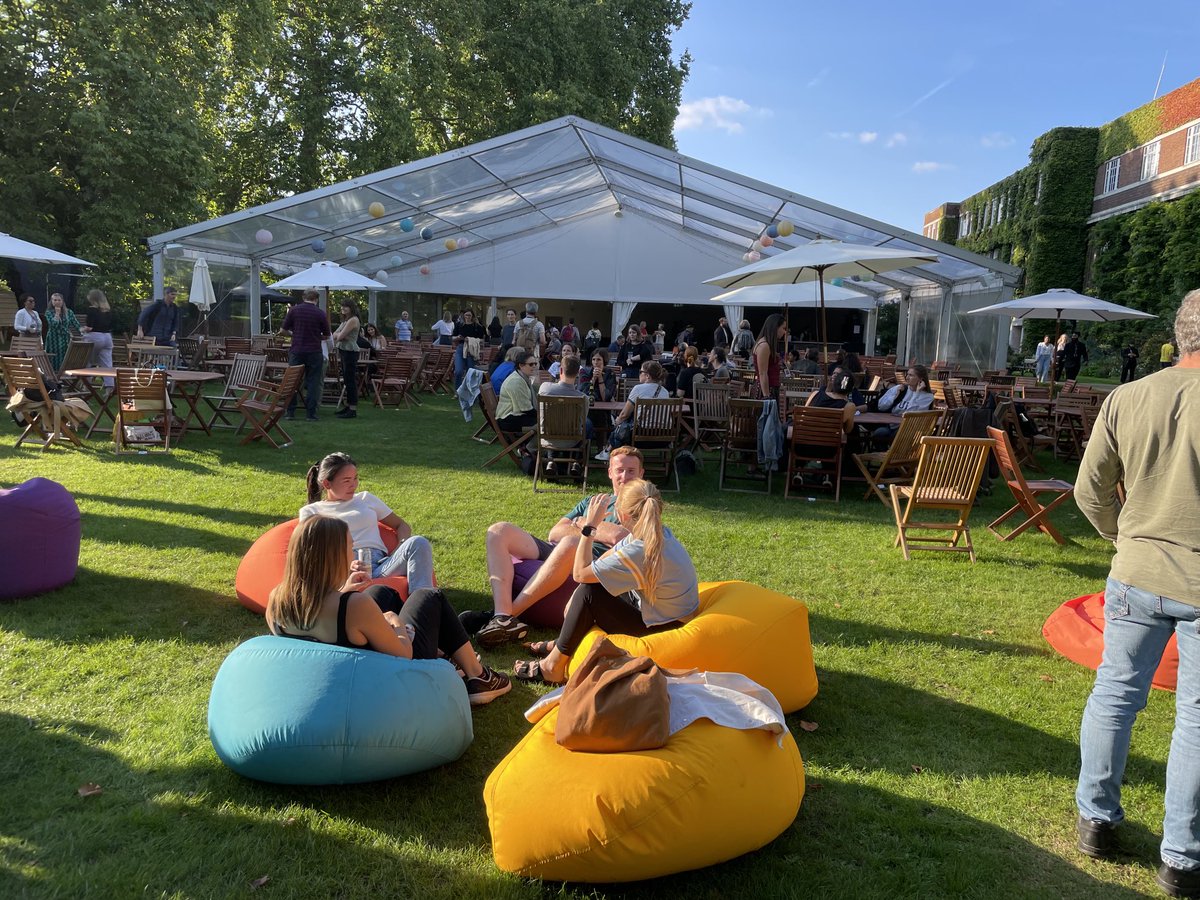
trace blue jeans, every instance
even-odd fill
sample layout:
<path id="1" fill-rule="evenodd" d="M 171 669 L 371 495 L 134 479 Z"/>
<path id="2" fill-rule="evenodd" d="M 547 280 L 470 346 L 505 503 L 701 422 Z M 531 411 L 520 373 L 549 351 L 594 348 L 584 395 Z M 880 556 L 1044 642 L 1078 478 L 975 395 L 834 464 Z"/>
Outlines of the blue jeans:
<path id="1" fill-rule="evenodd" d="M 1171 867 L 1188 870 L 1200 867 L 1200 636 L 1197 626 L 1200 608 L 1151 593 L 1109 577 L 1106 585 L 1104 651 L 1094 687 L 1085 708 L 1081 730 L 1081 769 L 1075 798 L 1081 816 L 1089 820 L 1117 824 L 1125 817 L 1120 801 L 1121 782 L 1128 756 L 1131 731 L 1136 715 L 1146 704 L 1152 678 L 1171 634 L 1177 635 L 1179 658 L 1175 724 L 1166 771 L 1165 811 L 1161 857 Z"/>
<path id="2" fill-rule="evenodd" d="M 464 351 L 464 347 L 461 343 L 455 350 L 454 359 L 454 386 L 456 390 L 464 378 L 466 369 L 474 366 L 476 361 L 473 357 L 465 355 Z"/>
<path id="3" fill-rule="evenodd" d="M 1047 357 L 1036 361 L 1036 377 L 1038 382 L 1048 382 L 1051 359 Z"/>
<path id="4" fill-rule="evenodd" d="M 393 554 L 387 555 L 384 550 L 371 549 L 372 578 L 379 578 L 395 575 L 402 575 L 407 578 L 410 593 L 423 588 L 434 588 L 434 579 L 432 549 L 428 539 L 419 535 L 414 535 L 402 542 Z"/>
<path id="5" fill-rule="evenodd" d="M 308 352 L 289 352 L 289 365 L 305 365 L 304 384 L 306 409 L 308 418 L 312 419 L 317 417 L 317 409 L 321 398 L 324 362 L 323 353 L 319 350 Z M 297 404 L 298 393 L 290 400 L 287 412 L 289 416 L 293 415 Z"/>

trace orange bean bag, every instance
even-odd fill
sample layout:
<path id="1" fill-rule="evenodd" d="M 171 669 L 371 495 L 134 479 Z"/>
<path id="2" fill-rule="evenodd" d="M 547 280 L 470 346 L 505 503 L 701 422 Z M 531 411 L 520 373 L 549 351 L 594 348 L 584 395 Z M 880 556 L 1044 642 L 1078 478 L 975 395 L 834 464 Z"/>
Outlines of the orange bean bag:
<path id="1" fill-rule="evenodd" d="M 1104 646 L 1103 635 L 1105 626 L 1104 609 L 1104 592 L 1067 600 L 1049 616 L 1042 629 L 1043 636 L 1056 651 L 1068 659 L 1093 670 L 1097 669 L 1101 661 Z M 1164 650 L 1161 662 L 1152 680 L 1152 687 L 1174 692 L 1177 683 L 1178 653 L 1176 638 L 1173 634 Z"/>
<path id="2" fill-rule="evenodd" d="M 265 614 L 267 601 L 270 593 L 282 580 L 288 543 L 293 532 L 299 523 L 299 519 L 293 519 L 272 528 L 255 541 L 239 565 L 235 579 L 235 588 L 238 599 L 245 607 L 258 614 Z M 402 599 L 407 599 L 409 592 L 407 578 L 403 576 L 391 576 L 373 580 L 371 584 L 383 584 L 391 587 L 399 593 Z M 381 537 L 389 554 L 395 551 L 399 544 L 399 540 L 394 530 L 380 523 L 379 528 Z"/>

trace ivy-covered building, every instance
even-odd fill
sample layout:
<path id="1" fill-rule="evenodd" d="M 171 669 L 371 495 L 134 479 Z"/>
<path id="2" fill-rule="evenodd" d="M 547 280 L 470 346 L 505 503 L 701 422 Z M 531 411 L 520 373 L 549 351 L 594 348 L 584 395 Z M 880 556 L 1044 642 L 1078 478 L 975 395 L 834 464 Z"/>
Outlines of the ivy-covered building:
<path id="1" fill-rule="evenodd" d="M 1024 269 L 1016 294 L 1026 296 L 1063 286 L 1157 314 L 1158 320 L 1107 326 L 1094 334 L 1099 349 L 1115 348 L 1131 340 L 1151 347 L 1170 331 L 1173 315 L 1184 292 L 1200 286 L 1200 78 L 1100 127 L 1056 127 L 1034 140 L 1029 165 L 956 204 L 945 203 L 925 215 L 925 235 L 936 229 L 935 238 Z M 1026 344 L 1038 337 L 1026 335 Z"/>

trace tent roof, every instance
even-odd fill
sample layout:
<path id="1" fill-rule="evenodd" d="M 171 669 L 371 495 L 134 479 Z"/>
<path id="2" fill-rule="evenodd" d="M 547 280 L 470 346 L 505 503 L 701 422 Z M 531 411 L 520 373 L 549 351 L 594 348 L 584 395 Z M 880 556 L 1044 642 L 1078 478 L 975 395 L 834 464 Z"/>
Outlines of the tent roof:
<path id="1" fill-rule="evenodd" d="M 497 254 L 510 257 L 520 247 L 534 254 L 540 240 L 528 240 L 536 232 L 547 238 L 584 220 L 615 230 L 623 218 L 638 217 L 659 227 L 639 232 L 649 240 L 688 244 L 693 262 L 681 279 L 689 286 L 684 295 L 666 298 L 680 303 L 708 299 L 720 290 L 698 282 L 734 266 L 769 224 L 788 219 L 796 229 L 790 238 L 778 238 L 768 255 L 821 237 L 938 253 L 939 262 L 891 272 L 851 287 L 874 296 L 896 290 L 979 282 L 1016 284 L 1017 268 L 719 168 L 576 117 L 566 117 L 466 147 L 154 236 L 147 240 L 152 253 L 180 245 L 186 253 L 248 264 L 253 260 L 276 270 L 296 270 L 327 258 L 369 275 L 385 269 L 390 289 L 475 293 L 519 297 L 545 295 L 538 287 L 539 268 L 526 265 L 496 267 Z M 621 241 L 615 241 L 613 263 L 626 269 L 620 287 L 574 283 L 570 296 L 633 300 L 648 299 L 622 258 Z M 561 252 L 588 252 L 579 241 L 559 242 Z M 428 263 L 439 278 L 418 280 L 417 268 Z M 468 238 L 467 249 L 447 250 L 445 240 Z M 310 244 L 323 240 L 325 252 L 316 254 Z M 374 203 L 382 204 L 383 215 L 371 215 Z M 480 267 L 493 270 L 490 279 L 480 277 Z M 464 280 L 452 277 L 454 271 L 473 274 Z M 424 228 L 432 229 L 432 240 L 420 237 Z M 644 250 L 635 265 L 646 266 Z"/>

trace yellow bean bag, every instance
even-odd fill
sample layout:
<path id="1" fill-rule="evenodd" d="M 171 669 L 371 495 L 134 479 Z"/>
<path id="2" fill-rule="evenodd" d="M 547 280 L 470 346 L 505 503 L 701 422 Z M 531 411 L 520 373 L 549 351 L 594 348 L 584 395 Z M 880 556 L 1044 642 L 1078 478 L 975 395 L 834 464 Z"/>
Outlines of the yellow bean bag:
<path id="1" fill-rule="evenodd" d="M 495 861 L 500 869 L 524 876 L 560 881 L 615 882 L 647 879 L 715 864 L 760 848 L 781 834 L 795 819 L 805 790 L 803 763 L 791 734 L 785 734 L 782 748 L 776 736 L 761 730 L 742 731 L 699 720 L 673 735 L 662 749 L 629 753 L 570 752 L 555 742 L 556 708 L 544 717 L 487 777 L 484 792 Z"/>
<path id="2" fill-rule="evenodd" d="M 741 673 L 771 691 L 786 713 L 804 708 L 817 695 L 818 685 L 813 659 L 806 606 L 801 602 L 774 591 L 744 582 L 700 583 L 700 612 L 691 621 L 676 629 L 639 638 L 623 635 L 609 635 L 611 642 L 635 656 L 648 656 L 664 667 Z M 593 628 L 574 655 L 570 666 L 584 659 L 591 644 L 605 633 Z"/>

